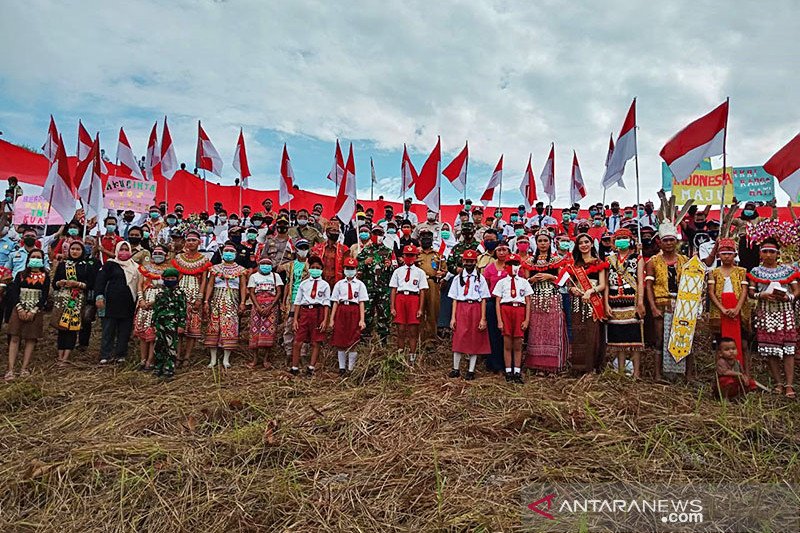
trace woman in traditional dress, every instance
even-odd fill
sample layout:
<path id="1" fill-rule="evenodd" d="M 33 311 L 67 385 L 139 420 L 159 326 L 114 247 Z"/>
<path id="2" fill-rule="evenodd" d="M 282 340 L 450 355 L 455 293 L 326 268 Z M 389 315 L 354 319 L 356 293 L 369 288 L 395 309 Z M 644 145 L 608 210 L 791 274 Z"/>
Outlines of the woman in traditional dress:
<path id="1" fill-rule="evenodd" d="M 798 334 L 793 304 L 798 292 L 798 274 L 790 265 L 778 264 L 780 246 L 775 238 L 769 237 L 760 243 L 760 265 L 752 270 L 748 275 L 750 297 L 757 300 L 755 320 L 755 332 L 759 355 L 767 359 L 771 376 L 776 384 L 774 392 L 793 399 L 796 395 L 793 385 L 795 352 Z M 784 376 L 780 375 L 782 365 Z"/>
<path id="2" fill-rule="evenodd" d="M 504 343 L 502 333 L 498 326 L 498 317 L 496 311 L 496 298 L 493 294 L 497 282 L 508 275 L 505 262 L 510 252 L 508 245 L 504 242 L 500 242 L 493 252 L 494 259 L 483 269 L 482 274 L 487 282 L 490 294 L 492 295 L 486 304 L 486 320 L 491 352 L 486 358 L 486 367 L 490 372 L 497 373 L 503 371 L 505 367 L 504 360 Z"/>
<path id="3" fill-rule="evenodd" d="M 15 378 L 14 370 L 21 343 L 24 339 L 23 360 L 19 376 L 26 376 L 30 374 L 28 368 L 37 340 L 43 336 L 43 315 L 50 288 L 50 280 L 47 272 L 44 267 L 44 253 L 39 249 L 34 249 L 29 253 L 25 269 L 19 272 L 9 286 L 8 291 L 4 304 L 11 309 L 7 332 L 10 338 L 8 350 L 8 369 L 4 379 L 9 382 Z"/>
<path id="4" fill-rule="evenodd" d="M 153 304 L 157 295 L 162 287 L 162 274 L 169 265 L 167 261 L 168 249 L 166 245 L 158 244 L 153 249 L 151 255 L 151 261 L 142 263 L 139 267 L 140 275 L 137 294 L 137 307 L 134 322 L 134 336 L 140 340 L 140 369 L 150 371 L 154 363 L 154 346 L 156 335 L 153 319 Z"/>
<path id="5" fill-rule="evenodd" d="M 73 241 L 69 246 L 64 260 L 59 263 L 54 274 L 53 284 L 56 289 L 54 307 L 51 317 L 51 323 L 58 330 L 57 339 L 58 366 L 63 366 L 67 361 L 78 340 L 78 335 L 82 327 L 83 311 L 88 288 L 93 286 L 95 275 L 94 269 L 85 260 L 85 246 L 79 241 Z"/>
<path id="6" fill-rule="evenodd" d="M 599 259 L 591 237 L 584 232 L 576 237 L 576 243 L 572 253 L 574 262 L 566 267 L 573 285 L 570 289 L 573 339 L 572 344 L 572 369 L 581 372 L 598 371 L 602 363 L 604 352 L 601 331 L 601 322 L 605 317 L 605 308 L 603 298 L 605 292 L 608 263 Z"/>
<path id="7" fill-rule="evenodd" d="M 213 369 L 217 364 L 217 355 L 219 347 L 223 349 L 223 367 L 227 369 L 231 367 L 229 359 L 232 349 L 238 345 L 239 333 L 239 317 L 245 310 L 247 275 L 247 269 L 236 263 L 237 249 L 233 244 L 226 244 L 221 251 L 222 263 L 213 266 L 209 269 L 204 302 L 204 312 L 207 322 L 207 328 L 204 344 L 209 348 L 211 358 L 208 367 Z"/>
<path id="8" fill-rule="evenodd" d="M 722 264 L 710 272 L 708 276 L 708 294 L 711 303 L 709 313 L 711 328 L 719 338 L 726 337 L 734 340 L 737 348 L 737 359 L 744 372 L 749 375 L 750 371 L 749 359 L 744 350 L 746 343 L 743 335 L 750 326 L 750 306 L 747 301 L 748 297 L 748 285 L 746 269 L 734 265 L 737 247 L 735 239 L 723 238 L 718 240 L 717 244 L 718 256 Z"/>
<path id="9" fill-rule="evenodd" d="M 609 266 L 607 287 L 604 293 L 606 317 L 606 353 L 617 358 L 618 369 L 621 374 L 625 372 L 627 354 L 631 355 L 633 367 L 633 377 L 640 378 L 640 362 L 641 354 L 644 349 L 642 319 L 645 315 L 644 300 L 644 261 L 632 247 L 633 235 L 629 229 L 619 229 L 614 235 L 613 251 L 607 257 Z"/>
<path id="10" fill-rule="evenodd" d="M 536 235 L 536 250 L 529 259 L 526 267 L 530 275 L 529 280 L 532 288 L 531 313 L 527 335 L 527 344 L 525 366 L 539 372 L 555 373 L 563 371 L 567 367 L 570 357 L 570 347 L 567 335 L 566 319 L 562 307 L 562 298 L 556 281 L 559 273 L 572 259 L 569 255 L 562 257 L 552 253 L 552 237 L 548 231 L 540 230 Z"/>
<path id="11" fill-rule="evenodd" d="M 178 367 L 188 365 L 191 354 L 197 340 L 202 337 L 202 310 L 203 296 L 206 286 L 206 272 L 211 266 L 205 255 L 199 252 L 200 234 L 195 230 L 189 230 L 186 234 L 184 251 L 180 253 L 172 260 L 172 264 L 180 273 L 179 286 L 186 298 L 186 307 L 187 315 L 185 327 L 178 350 Z"/>
<path id="12" fill-rule="evenodd" d="M 103 326 L 100 359 L 100 364 L 105 364 L 115 360 L 120 364 L 126 361 L 130 337 L 132 333 L 139 277 L 138 265 L 132 260 L 131 245 L 125 241 L 119 241 L 115 249 L 115 258 L 107 260 L 97 275 L 95 286 L 95 299 L 97 308 L 103 319 Z"/>
<path id="13" fill-rule="evenodd" d="M 273 368 L 268 359 L 269 349 L 275 344 L 278 316 L 278 311 L 283 289 L 283 283 L 281 277 L 274 272 L 272 260 L 267 257 L 263 257 L 259 261 L 258 270 L 250 275 L 247 285 L 252 307 L 250 319 L 250 330 L 249 347 L 253 352 L 253 360 L 246 365 L 250 368 L 254 368 L 257 363 L 259 350 L 264 347 L 265 351 L 262 365 L 265 369 Z"/>

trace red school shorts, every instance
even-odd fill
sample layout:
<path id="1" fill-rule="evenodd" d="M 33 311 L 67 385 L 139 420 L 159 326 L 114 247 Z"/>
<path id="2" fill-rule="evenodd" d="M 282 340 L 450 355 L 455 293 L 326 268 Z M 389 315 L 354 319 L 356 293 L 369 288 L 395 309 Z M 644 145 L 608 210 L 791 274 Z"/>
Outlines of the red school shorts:
<path id="1" fill-rule="evenodd" d="M 503 336 L 510 336 L 514 338 L 522 338 L 524 333 L 521 327 L 526 318 L 526 306 L 523 304 L 520 306 L 501 304 L 501 315 L 503 323 L 503 328 L 502 332 Z"/>
<path id="2" fill-rule="evenodd" d="M 324 306 L 318 306 L 311 308 L 303 306 L 297 309 L 295 318 L 298 322 L 298 328 L 294 338 L 294 342 L 304 343 L 305 342 L 321 342 L 325 340 L 326 336 L 324 331 L 319 331 L 319 327 L 322 323 L 325 309 Z"/>
<path id="3" fill-rule="evenodd" d="M 413 325 L 421 323 L 416 313 L 419 311 L 419 294 L 404 294 L 397 292 L 395 299 L 395 306 L 396 314 L 394 322 L 398 324 L 407 325 Z"/>

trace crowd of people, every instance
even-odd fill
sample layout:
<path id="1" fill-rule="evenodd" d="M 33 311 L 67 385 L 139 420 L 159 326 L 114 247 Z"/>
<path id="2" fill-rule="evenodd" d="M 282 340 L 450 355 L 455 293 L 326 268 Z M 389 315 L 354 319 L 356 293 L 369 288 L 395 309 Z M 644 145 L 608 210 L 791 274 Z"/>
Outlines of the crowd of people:
<path id="1" fill-rule="evenodd" d="M 789 238 L 770 217 L 760 218 L 755 203 L 728 209 L 724 220 L 711 219 L 709 209 L 676 208 L 663 198 L 658 211 L 652 202 L 622 208 L 618 202 L 562 209 L 558 220 L 550 207 L 538 202 L 529 213 L 522 205 L 506 218 L 501 210 L 485 210 L 466 200 L 456 220 L 446 221 L 430 209 L 420 222 L 408 198 L 398 213 L 387 203 L 381 213 L 358 206 L 355 220 L 346 224 L 324 217 L 322 204 L 290 211 L 266 199 L 256 210 L 244 205 L 234 213 L 217 201 L 211 212 L 188 213 L 180 203 L 153 205 L 147 213 L 117 212 L 100 221 L 84 221 L 81 213 L 62 227 L 48 228 L 0 223 L 0 291 L 8 348 L 7 381 L 29 374 L 34 346 L 43 339 L 45 323 L 57 331 L 55 365 L 67 365 L 75 349 L 88 347 L 96 322 L 101 322 L 98 360 L 101 365 L 125 362 L 135 338 L 141 369 L 168 378 L 190 363 L 199 343 L 208 353 L 208 366 L 230 368 L 232 353 L 244 353 L 248 368 L 283 366 L 282 353 L 290 373 L 313 375 L 328 346 L 337 354 L 339 374 L 347 375 L 355 366 L 360 343 L 394 345 L 413 363 L 448 338 L 453 346 L 452 378 L 475 379 L 481 359 L 481 372 L 503 374 L 508 382 L 522 383 L 525 370 L 534 375 L 597 372 L 608 364 L 639 379 L 645 346 L 655 347 L 654 379 L 695 378 L 693 354 L 678 361 L 669 349 L 682 272 L 694 255 L 705 265 L 704 318 L 697 323 L 718 341 L 718 392 L 732 398 L 754 389 L 750 353 L 767 360 L 773 391 L 794 399 L 794 362 L 797 355 L 800 278 L 796 262 L 783 251 Z"/>

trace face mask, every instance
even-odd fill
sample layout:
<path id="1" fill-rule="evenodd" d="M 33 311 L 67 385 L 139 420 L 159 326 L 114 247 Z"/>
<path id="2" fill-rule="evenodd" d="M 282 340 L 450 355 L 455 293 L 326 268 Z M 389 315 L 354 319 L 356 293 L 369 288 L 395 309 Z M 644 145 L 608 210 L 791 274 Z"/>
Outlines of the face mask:
<path id="1" fill-rule="evenodd" d="M 562 221 L 566 222 L 570 220 L 570 216 L 568 213 L 564 213 L 563 215 L 562 213 Z"/>
<path id="2" fill-rule="evenodd" d="M 544 209 L 541 207 L 536 207 L 536 209 L 535 209 L 538 215 L 541 215 L 543 213 Z"/>
<path id="3" fill-rule="evenodd" d="M 743 215 L 746 217 L 751 217 L 755 215 L 755 210 L 751 209 L 744 209 L 743 211 Z"/>
<path id="4" fill-rule="evenodd" d="M 145 239 L 149 239 L 150 235 L 150 232 L 148 231 L 144 231 L 143 234 L 143 238 Z"/>
<path id="5" fill-rule="evenodd" d="M 297 256 L 301 258 L 305 258 L 308 254 L 309 251 L 307 249 L 305 250 L 297 250 Z"/>
<path id="6" fill-rule="evenodd" d="M 597 214 L 597 211 L 594 209 L 590 209 L 589 211 L 589 215 L 592 217 Z"/>
<path id="7" fill-rule="evenodd" d="M 168 288 L 172 288 L 176 287 L 178 283 L 178 279 L 165 279 L 167 280 L 163 280 L 163 282 L 164 286 Z"/>
<path id="8" fill-rule="evenodd" d="M 166 260 L 166 256 L 163 254 L 153 254 L 152 257 L 152 261 L 157 264 L 161 264 L 162 263 Z"/>
<path id="9" fill-rule="evenodd" d="M 630 211 L 625 211 L 624 213 L 624 217 L 627 218 L 628 218 L 632 217 L 633 213 Z"/>
<path id="10" fill-rule="evenodd" d="M 35 237 L 24 237 L 23 240 L 23 244 L 26 246 L 30 247 L 34 246 L 36 241 Z"/>
<path id="11" fill-rule="evenodd" d="M 236 257 L 236 253 L 231 251 L 224 251 L 222 255 L 222 259 L 226 262 L 230 262 L 234 261 Z"/>
<path id="12" fill-rule="evenodd" d="M 44 264 L 44 263 L 43 259 L 39 258 L 31 258 L 28 262 L 28 266 L 31 268 L 43 268 Z"/>
<path id="13" fill-rule="evenodd" d="M 637 212 L 640 217 L 644 215 L 645 212 L 643 208 L 639 208 Z"/>
<path id="14" fill-rule="evenodd" d="M 128 240 L 132 245 L 138 245 L 141 243 L 142 239 L 141 237 L 135 237 L 131 236 Z"/>
<path id="15" fill-rule="evenodd" d="M 230 218 L 232 219 L 229 219 L 228 223 L 230 227 L 234 227 L 239 225 L 239 220 L 235 218 Z"/>
<path id="16" fill-rule="evenodd" d="M 573 220 L 577 219 L 577 213 L 570 213 L 570 219 Z"/>
<path id="17" fill-rule="evenodd" d="M 411 228 L 409 228 L 405 227 L 407 228 L 402 228 L 402 232 L 404 236 L 408 237 L 411 233 Z"/>
<path id="18" fill-rule="evenodd" d="M 338 241 L 340 235 L 338 234 L 340 233 L 328 233 L 327 236 L 330 241 Z"/>
<path id="19" fill-rule="evenodd" d="M 387 233 L 391 235 L 395 235 L 397 232 L 398 231 L 394 228 L 388 228 L 387 231 Z"/>
<path id="20" fill-rule="evenodd" d="M 344 273 L 347 278 L 351 278 L 355 277 L 357 270 L 355 269 L 344 269 Z"/>
<path id="21" fill-rule="evenodd" d="M 568 251 L 572 248 L 572 244 L 574 244 L 570 241 L 560 241 L 559 244 L 559 249 L 563 251 Z"/>
<path id="22" fill-rule="evenodd" d="M 416 258 L 413 256 L 403 256 L 403 261 L 405 265 L 409 266 L 413 265 L 416 261 Z"/>
<path id="23" fill-rule="evenodd" d="M 520 265 L 509 265 L 509 270 L 511 274 L 515 276 L 518 275 L 520 269 Z"/>
<path id="24" fill-rule="evenodd" d="M 121 260 L 122 261 L 126 261 L 130 259 L 132 255 L 130 251 L 122 250 L 120 250 L 117 255 L 117 259 Z"/>
<path id="25" fill-rule="evenodd" d="M 6 196 L 5 198 L 5 202 L 9 204 L 12 203 L 12 197 L 10 197 Z"/>
<path id="26" fill-rule="evenodd" d="M 69 228 L 67 231 L 68 235 L 73 237 L 78 235 L 79 231 L 77 228 Z"/>
<path id="27" fill-rule="evenodd" d="M 630 240 L 628 239 L 616 239 L 614 242 L 615 247 L 620 250 L 625 250 L 629 249 L 630 245 Z"/>
<path id="28" fill-rule="evenodd" d="M 436 219 L 436 214 L 434 213 L 428 213 L 427 216 L 427 220 L 430 222 L 434 222 Z"/>
<path id="29" fill-rule="evenodd" d="M 462 230 L 462 235 L 466 241 L 470 241 L 473 239 L 474 235 L 474 231 L 470 230 L 464 230 L 463 232 Z"/>
<path id="30" fill-rule="evenodd" d="M 288 231 L 288 227 L 284 226 L 280 225 L 282 226 L 277 226 L 277 232 L 280 234 L 286 234 Z"/>
<path id="31" fill-rule="evenodd" d="M 257 234 L 253 233 L 248 233 L 247 235 L 247 239 L 249 242 L 253 242 L 256 241 L 257 237 Z"/>
<path id="32" fill-rule="evenodd" d="M 495 241 L 484 241 L 484 247 L 487 251 L 491 251 L 490 252 L 495 250 L 499 242 Z"/>
<path id="33" fill-rule="evenodd" d="M 262 220 L 258 219 L 252 219 L 251 221 L 253 226 L 259 228 L 260 228 L 263 222 Z"/>
<path id="34" fill-rule="evenodd" d="M 441 238 L 445 240 L 447 240 L 451 238 L 451 232 L 447 230 L 442 230 L 441 233 Z"/>
<path id="35" fill-rule="evenodd" d="M 510 217 L 510 221 L 513 223 L 518 221 L 518 216 L 516 215 L 511 215 Z"/>
<path id="36" fill-rule="evenodd" d="M 316 268 L 310 268 L 309 270 L 309 274 L 312 278 L 316 279 L 322 276 L 322 269 Z"/>
<path id="37" fill-rule="evenodd" d="M 469 273 L 471 273 L 475 270 L 476 264 L 474 263 L 466 263 L 463 265 L 465 270 Z"/>
<path id="38" fill-rule="evenodd" d="M 259 271 L 263 274 L 270 274 L 272 271 L 272 265 L 265 264 L 263 265 L 259 265 Z"/>
<path id="39" fill-rule="evenodd" d="M 521 242 L 517 244 L 517 249 L 521 252 L 527 252 L 529 249 L 529 243 L 527 242 Z"/>
<path id="40" fill-rule="evenodd" d="M 298 226 L 303 227 L 307 225 L 308 224 L 308 220 L 306 219 L 297 219 L 297 222 Z"/>
<path id="41" fill-rule="evenodd" d="M 645 206 L 644 210 L 647 214 L 651 214 L 653 211 L 653 207 L 647 206 Z"/>
<path id="42" fill-rule="evenodd" d="M 652 239 L 650 238 L 643 238 L 642 240 L 642 244 L 645 246 L 650 246 L 652 243 Z"/>
<path id="43" fill-rule="evenodd" d="M 241 243 L 241 235 L 230 235 L 230 239 L 233 243 L 238 245 L 239 244 Z"/>
<path id="44" fill-rule="evenodd" d="M 89 245 L 85 245 L 85 252 L 86 256 L 91 256 L 93 251 L 93 246 Z"/>
<path id="45" fill-rule="evenodd" d="M 367 241 L 370 237 L 370 233 L 368 232 L 360 232 L 359 235 L 359 239 L 362 241 Z"/>
<path id="46" fill-rule="evenodd" d="M 602 225 L 603 221 L 598 219 L 594 219 L 596 220 L 593 220 L 593 224 L 595 227 L 599 227 Z"/>
<path id="47" fill-rule="evenodd" d="M 515 236 L 518 237 L 524 235 L 524 229 L 520 228 L 516 228 L 518 229 L 515 229 Z"/>

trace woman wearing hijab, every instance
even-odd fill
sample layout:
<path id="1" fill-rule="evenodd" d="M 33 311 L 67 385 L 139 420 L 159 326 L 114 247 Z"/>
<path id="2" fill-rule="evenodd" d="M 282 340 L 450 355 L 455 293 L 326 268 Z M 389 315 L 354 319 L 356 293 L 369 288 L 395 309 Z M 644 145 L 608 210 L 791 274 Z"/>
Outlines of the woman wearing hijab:
<path id="1" fill-rule="evenodd" d="M 53 280 L 53 284 L 55 288 L 54 301 L 54 307 L 51 317 L 51 325 L 57 329 L 57 349 L 58 353 L 57 366 L 64 366 L 67 362 L 72 351 L 75 347 L 83 324 L 83 309 L 86 299 L 87 289 L 93 285 L 95 274 L 93 269 L 85 261 L 86 251 L 82 242 L 75 240 L 69 244 L 64 260 L 60 262 L 56 268 Z"/>
<path id="2" fill-rule="evenodd" d="M 8 370 L 5 376 L 6 382 L 14 379 L 14 368 L 20 345 L 21 340 L 24 340 L 24 355 L 20 375 L 24 377 L 30 374 L 28 368 L 37 339 L 41 338 L 43 334 L 43 321 L 42 316 L 48 296 L 50 285 L 50 280 L 47 272 L 44 267 L 44 254 L 41 249 L 34 249 L 29 254 L 27 259 L 26 268 L 18 273 L 8 288 L 7 299 L 5 303 L 10 312 L 7 333 L 10 338 L 8 353 Z"/>
<path id="3" fill-rule="evenodd" d="M 127 356 L 128 346 L 133 326 L 139 277 L 138 265 L 131 259 L 131 246 L 125 241 L 117 243 L 115 250 L 115 258 L 107 261 L 98 274 L 95 286 L 95 299 L 97 308 L 103 319 L 103 325 L 100 360 L 100 364 L 106 364 L 112 360 L 123 363 Z"/>

